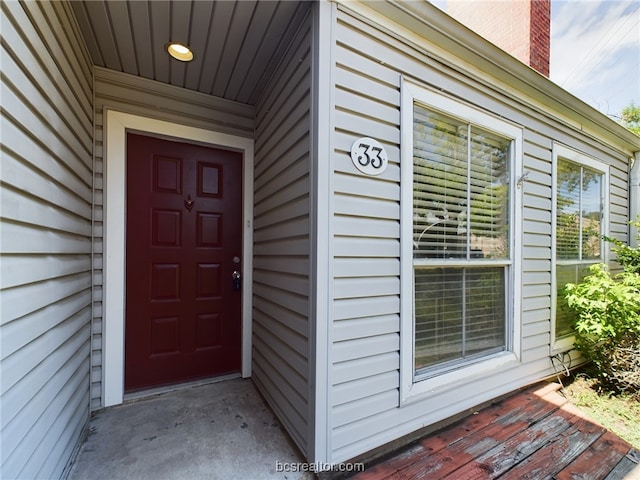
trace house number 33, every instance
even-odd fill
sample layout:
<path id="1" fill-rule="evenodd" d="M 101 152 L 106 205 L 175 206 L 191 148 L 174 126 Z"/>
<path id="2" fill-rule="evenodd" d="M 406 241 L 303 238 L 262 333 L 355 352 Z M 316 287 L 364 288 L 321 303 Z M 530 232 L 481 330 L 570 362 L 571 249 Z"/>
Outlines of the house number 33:
<path id="1" fill-rule="evenodd" d="M 383 146 L 376 140 L 367 137 L 363 137 L 355 141 L 351 148 L 351 159 L 356 168 L 363 173 L 369 175 L 379 175 L 385 171 L 388 164 L 388 160 L 386 152 Z"/>

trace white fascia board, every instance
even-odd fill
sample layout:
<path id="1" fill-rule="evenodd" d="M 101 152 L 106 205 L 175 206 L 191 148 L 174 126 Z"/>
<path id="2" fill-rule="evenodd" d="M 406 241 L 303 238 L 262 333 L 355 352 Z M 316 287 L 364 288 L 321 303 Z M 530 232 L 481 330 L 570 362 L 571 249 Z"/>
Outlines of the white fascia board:
<path id="1" fill-rule="evenodd" d="M 375 23 L 392 36 L 408 41 L 435 60 L 450 66 L 479 81 L 500 91 L 519 102 L 527 104 L 561 122 L 602 141 L 606 140 L 627 156 L 640 149 L 640 138 L 606 116 L 560 87 L 543 75 L 513 57 L 428 2 L 421 2 L 400 0 L 374 1 L 334 0 L 343 8 Z"/>

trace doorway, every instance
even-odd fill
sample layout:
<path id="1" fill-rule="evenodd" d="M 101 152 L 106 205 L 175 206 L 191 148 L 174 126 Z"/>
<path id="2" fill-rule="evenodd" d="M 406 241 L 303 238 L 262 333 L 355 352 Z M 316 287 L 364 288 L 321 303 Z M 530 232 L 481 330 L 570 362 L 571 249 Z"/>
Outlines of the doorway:
<path id="1" fill-rule="evenodd" d="M 242 159 L 242 212 L 241 273 L 242 277 L 241 300 L 242 321 L 241 326 L 241 375 L 246 378 L 251 376 L 252 296 L 253 246 L 251 240 L 253 233 L 253 139 L 118 111 L 106 109 L 106 129 L 104 185 L 104 262 L 103 266 L 104 288 L 96 291 L 96 295 L 103 300 L 102 307 L 103 321 L 98 320 L 96 332 L 100 333 L 101 342 L 94 347 L 94 354 L 99 361 L 102 396 L 102 406 L 118 405 L 124 401 L 125 354 L 125 334 L 126 206 L 126 139 L 129 132 L 183 142 L 240 152 Z"/>
<path id="2" fill-rule="evenodd" d="M 125 392 L 239 372 L 241 365 L 241 268 L 242 156 L 240 152 L 127 133 L 127 186 L 125 364 Z"/>

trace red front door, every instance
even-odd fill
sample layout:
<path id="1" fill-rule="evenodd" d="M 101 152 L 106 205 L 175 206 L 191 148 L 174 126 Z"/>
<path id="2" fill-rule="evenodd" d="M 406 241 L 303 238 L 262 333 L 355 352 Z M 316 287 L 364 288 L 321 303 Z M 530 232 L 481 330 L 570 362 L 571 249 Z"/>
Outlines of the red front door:
<path id="1" fill-rule="evenodd" d="M 130 391 L 240 371 L 241 362 L 241 295 L 239 282 L 233 280 L 234 272 L 240 272 L 242 247 L 241 228 L 242 199 L 241 186 L 242 155 L 237 152 L 166 140 L 129 133 L 127 139 L 126 325 L 125 332 L 125 390 Z"/>

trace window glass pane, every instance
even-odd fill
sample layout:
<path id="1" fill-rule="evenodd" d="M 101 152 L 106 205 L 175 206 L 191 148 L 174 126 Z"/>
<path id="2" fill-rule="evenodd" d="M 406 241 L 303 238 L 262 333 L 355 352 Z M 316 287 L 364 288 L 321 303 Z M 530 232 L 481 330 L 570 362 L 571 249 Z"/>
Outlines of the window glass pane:
<path id="1" fill-rule="evenodd" d="M 480 258 L 509 258 L 509 236 L 508 232 L 510 141 L 493 133 L 429 110 L 419 105 L 414 106 L 414 184 L 413 207 L 414 257 L 423 258 L 475 259 Z"/>
<path id="2" fill-rule="evenodd" d="M 458 121 L 416 105 L 414 113 L 414 190 L 413 210 L 414 216 L 414 256 L 433 258 L 458 258 L 466 256 L 466 213 L 467 191 L 467 126 Z"/>
<path id="3" fill-rule="evenodd" d="M 497 352 L 505 349 L 505 267 L 493 267 L 489 268 L 415 268 L 415 366 L 417 370 L 451 361 L 463 359 L 476 355 Z"/>
<path id="4" fill-rule="evenodd" d="M 601 259 L 601 246 L 602 242 L 600 237 L 601 233 L 602 197 L 602 177 L 601 173 L 583 167 L 582 188 L 582 206 L 581 210 L 582 224 L 582 260 Z"/>
<path id="5" fill-rule="evenodd" d="M 565 298 L 565 286 L 569 283 L 580 283 L 588 273 L 590 265 L 580 264 L 581 265 L 574 264 L 570 265 L 557 265 L 556 271 L 557 287 L 556 317 L 555 324 L 555 334 L 556 338 L 561 338 L 573 334 L 576 317 L 575 312 L 569 308 L 567 300 Z"/>
<path id="6" fill-rule="evenodd" d="M 557 259 L 579 259 L 579 224 L 580 204 L 581 166 L 561 160 L 558 161 L 557 196 L 556 243 Z"/>
<path id="7" fill-rule="evenodd" d="M 509 258 L 509 231 L 508 227 L 509 203 L 509 186 L 510 141 L 492 133 L 473 126 L 471 130 L 470 189 L 470 254 L 472 258 Z"/>
<path id="8" fill-rule="evenodd" d="M 415 271 L 415 365 L 416 369 L 440 363 L 449 360 L 462 358 L 463 306 L 463 269 L 447 269 L 437 268 L 435 269 L 420 269 Z"/>
<path id="9" fill-rule="evenodd" d="M 507 266 L 481 267 L 482 259 L 510 260 L 509 235 L 511 141 L 487 130 L 430 110 L 414 103 L 413 234 L 414 259 L 443 259 L 437 267 L 415 267 L 415 366 L 416 370 L 452 364 L 506 349 L 506 308 L 505 287 Z M 447 267 L 448 260 L 466 260 L 466 266 Z"/>
<path id="10" fill-rule="evenodd" d="M 505 289 L 504 268 L 466 269 L 465 288 L 466 294 L 465 349 L 465 355 L 469 356 L 473 354 L 498 350 L 503 350 L 505 346 L 505 298 L 504 293 Z"/>
<path id="11" fill-rule="evenodd" d="M 556 265 L 556 281 L 557 285 L 555 321 L 555 335 L 557 339 L 574 334 L 575 314 L 570 310 L 564 297 L 566 283 L 579 283 L 588 273 L 588 266 L 602 260 L 601 251 L 602 216 L 603 206 L 602 201 L 603 173 L 563 159 L 558 159 L 557 178 L 556 258 L 560 263 Z"/>

